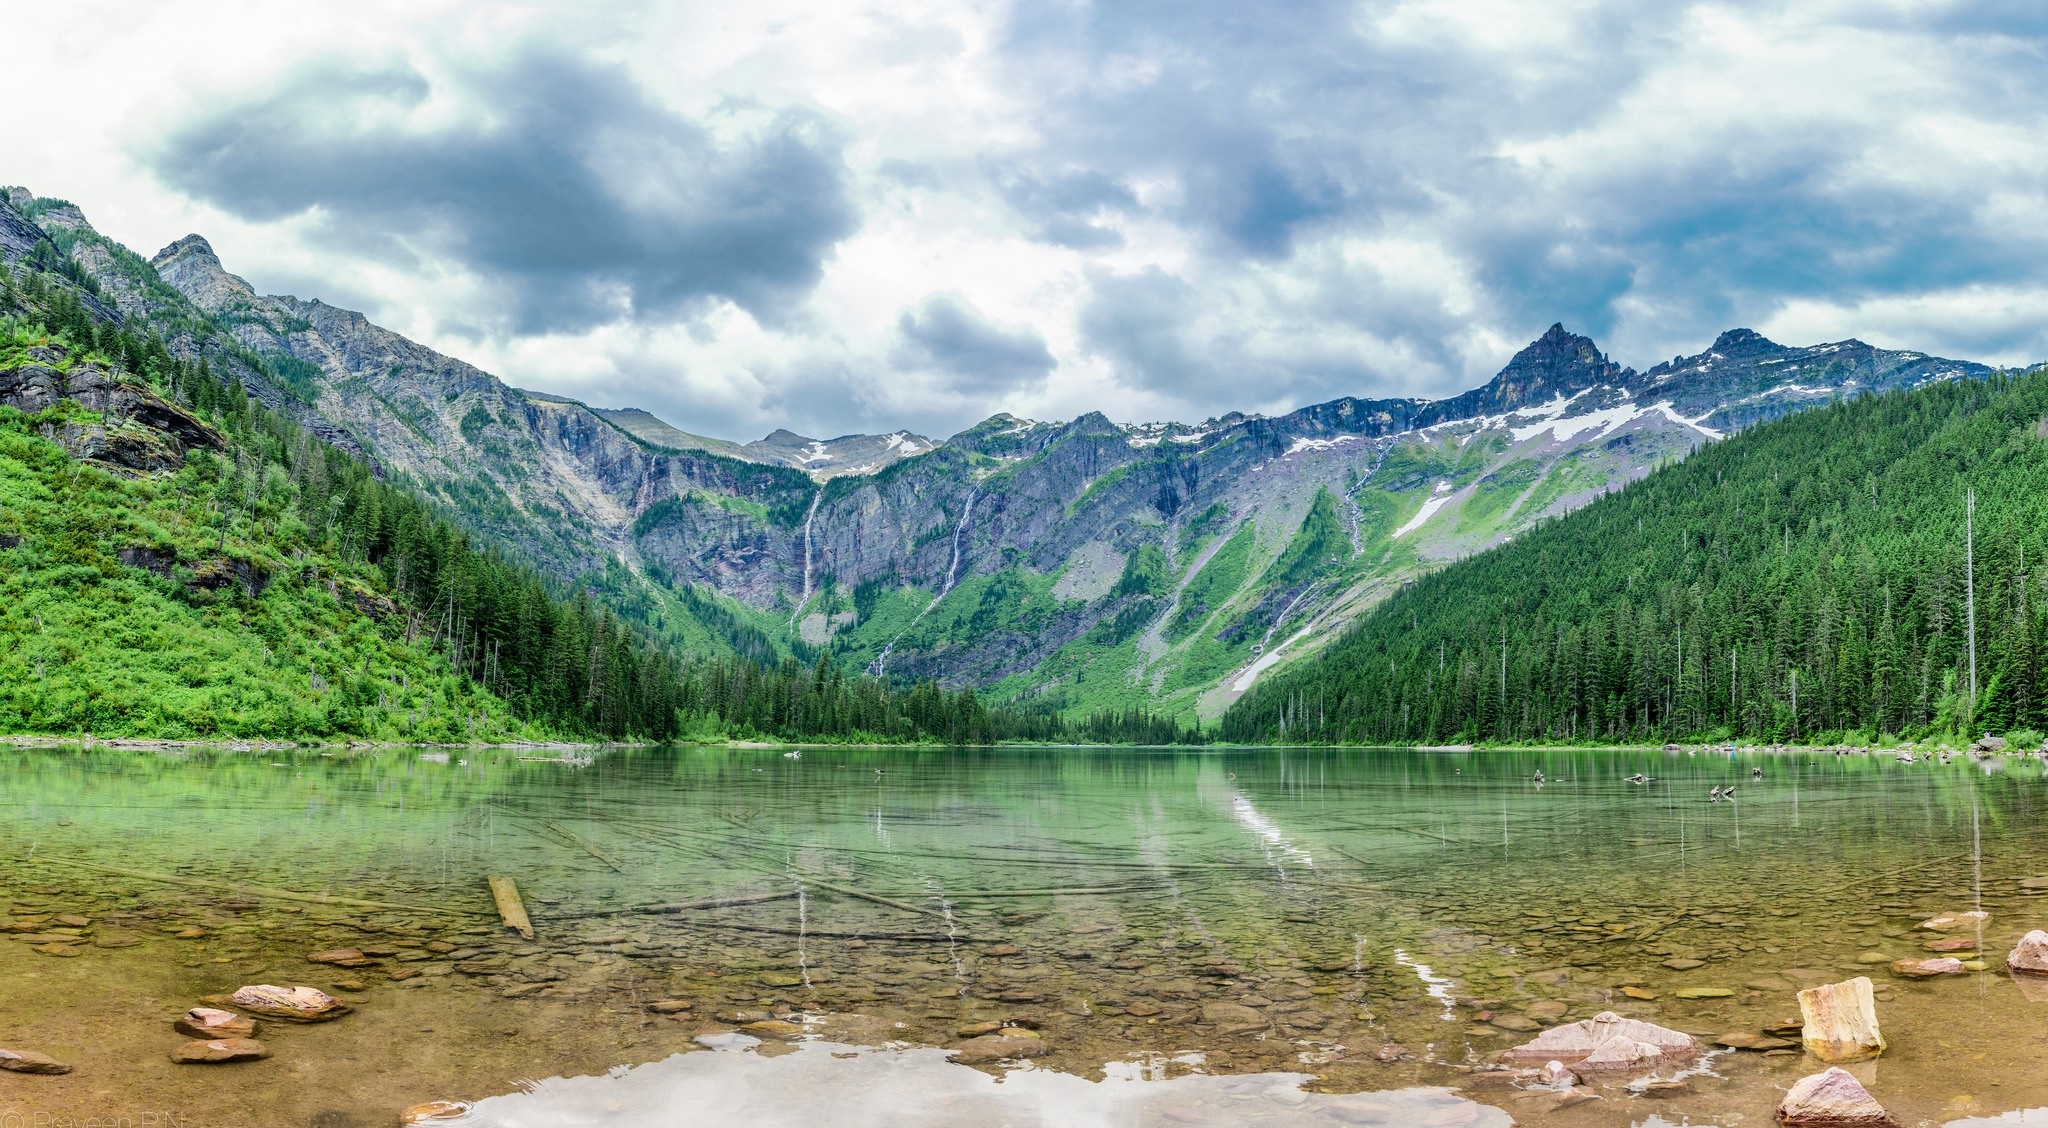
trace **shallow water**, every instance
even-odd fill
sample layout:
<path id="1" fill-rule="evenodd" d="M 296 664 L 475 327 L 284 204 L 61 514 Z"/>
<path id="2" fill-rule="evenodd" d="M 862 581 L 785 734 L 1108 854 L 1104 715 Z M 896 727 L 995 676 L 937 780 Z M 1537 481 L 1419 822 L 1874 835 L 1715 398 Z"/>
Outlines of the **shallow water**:
<path id="1" fill-rule="evenodd" d="M 191 1124 L 391 1124 L 399 1107 L 433 1098 L 483 1099 L 478 1122 L 511 1124 L 544 1097 L 555 1123 L 642 1123 L 626 1093 L 674 1087 L 694 1106 L 763 1086 L 790 1094 L 792 1120 L 835 1069 L 848 1092 L 872 1090 L 877 1069 L 935 1100 L 926 1123 L 1269 1123 L 1235 1084 L 1314 1123 L 1374 1123 L 1323 1094 L 1460 1089 L 1426 1118 L 1479 1125 L 1498 1107 L 1522 1122 L 1763 1124 L 1785 1085 L 1818 1067 L 1798 1053 L 1717 1055 L 1673 1097 L 1636 1096 L 1618 1083 L 1571 1110 L 1470 1068 L 1546 1026 L 1610 1009 L 1712 1037 L 1797 1016 L 1796 987 L 1870 973 L 1891 1051 L 1856 1070 L 1904 1123 L 2029 1123 L 2048 1102 L 2048 1082 L 2034 1066 L 2048 1015 L 1998 971 L 1926 981 L 1896 980 L 1885 965 L 1935 937 L 1913 926 L 1939 912 L 1981 907 L 1994 915 L 1977 940 L 1994 970 L 2021 931 L 2048 924 L 2048 911 L 2018 879 L 2048 872 L 2039 761 L 1903 765 L 1888 757 L 1597 752 L 1426 753 L 1396 750 L 868 750 L 628 749 L 567 761 L 504 750 L 165 754 L 101 748 L 9 750 L 0 762 L 0 906 L 17 920 L 70 910 L 93 917 L 89 941 L 140 941 L 63 959 L 0 943 L 0 1046 L 44 1050 L 81 1066 L 68 1078 L 0 1078 L 0 1111 L 111 1115 L 175 1106 Z M 270 1061 L 216 1068 L 170 1066 L 168 1021 L 202 995 L 260 981 L 325 985 L 357 1004 L 337 1023 L 266 1030 Z M 906 1047 L 956 1045 L 964 1028 L 998 1019 L 1033 1024 L 1050 1052 L 1004 1083 Z M 796 1015 L 831 1044 L 732 1049 L 723 1033 L 744 1022 Z M 516 877 L 539 933 L 529 944 L 498 926 L 484 875 Z M 364 948 L 374 965 L 347 971 L 303 962 L 308 951 Z M 310 904 L 275 892 L 328 893 L 397 907 Z M 621 910 L 724 898 L 747 903 L 656 913 Z M 1738 798 L 1709 804 L 1708 788 L 1729 782 Z M 656 999 L 692 1005 L 674 1016 L 647 1010 Z M 1696 987 L 1726 988 L 1725 998 L 1678 999 Z"/>

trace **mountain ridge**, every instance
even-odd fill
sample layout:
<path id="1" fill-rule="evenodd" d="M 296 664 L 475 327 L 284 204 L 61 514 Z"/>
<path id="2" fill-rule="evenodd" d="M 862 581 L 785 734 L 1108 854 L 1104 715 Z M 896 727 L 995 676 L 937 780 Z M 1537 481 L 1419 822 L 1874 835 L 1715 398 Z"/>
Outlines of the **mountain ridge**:
<path id="1" fill-rule="evenodd" d="M 1844 394 L 1988 374 L 1988 367 L 1847 341 L 1797 348 L 1732 329 L 1702 352 L 1636 372 L 1558 323 L 1518 352 L 1487 383 L 1445 399 L 1344 397 L 1269 417 L 1232 412 L 1200 423 L 1119 424 L 1096 411 L 1059 423 L 996 415 L 941 441 L 899 456 L 865 473 L 814 473 L 805 460 L 836 441 L 888 441 L 892 435 L 816 440 L 786 432 L 742 445 L 690 435 L 648 414 L 513 389 L 494 376 L 321 302 L 255 295 L 200 239 L 186 238 L 159 252 L 156 281 L 227 322 L 243 347 L 294 373 L 295 405 L 361 445 L 390 473 L 420 485 L 468 529 L 679 633 L 678 639 L 776 657 L 833 651 L 848 665 L 980 689 L 996 698 L 1073 709 L 1156 707 L 1180 717 L 1214 716 L 1269 669 L 1315 651 L 1367 608 L 1415 577 L 1509 539 L 1731 431 Z M 82 237 L 69 250 L 84 269 L 107 270 L 117 254 Z M 836 468 L 867 466 L 850 450 Z"/>

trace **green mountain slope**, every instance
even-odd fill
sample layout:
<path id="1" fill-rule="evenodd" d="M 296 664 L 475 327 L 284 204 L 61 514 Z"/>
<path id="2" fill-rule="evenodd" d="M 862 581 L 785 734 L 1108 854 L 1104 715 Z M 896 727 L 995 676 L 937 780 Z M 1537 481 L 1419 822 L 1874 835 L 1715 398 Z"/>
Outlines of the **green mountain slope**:
<path id="1" fill-rule="evenodd" d="M 1382 605 L 1313 664 L 1281 672 L 1248 692 L 1222 721 L 1227 739 L 1383 741 L 1499 740 L 1650 741 L 1702 735 L 1779 740 L 2048 728 L 2048 489 L 2048 374 L 2037 372 L 1857 398 L 1763 424 L 1496 548 L 1419 581 Z M 1966 542 L 1966 496 L 1975 492 L 1974 570 Z M 1971 697 L 1970 641 L 1973 607 L 1977 693 Z"/>

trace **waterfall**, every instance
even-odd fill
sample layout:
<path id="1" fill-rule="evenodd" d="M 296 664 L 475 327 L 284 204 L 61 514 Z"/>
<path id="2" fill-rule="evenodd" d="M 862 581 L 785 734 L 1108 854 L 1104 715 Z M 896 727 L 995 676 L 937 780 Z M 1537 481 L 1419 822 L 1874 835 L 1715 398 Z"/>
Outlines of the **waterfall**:
<path id="1" fill-rule="evenodd" d="M 970 523 L 979 488 L 971 488 L 966 498 L 961 516 L 953 532 L 951 558 L 946 576 L 939 593 L 914 617 L 910 626 L 889 641 L 868 669 L 869 675 L 880 678 L 884 673 L 886 662 L 896 642 L 927 615 L 955 587 L 962 558 L 962 541 Z"/>
<path id="2" fill-rule="evenodd" d="M 803 572 L 802 593 L 792 613 L 790 624 L 794 628 L 799 616 L 811 597 L 813 581 L 813 546 L 812 525 L 824 491 L 820 486 L 808 508 L 803 530 Z"/>

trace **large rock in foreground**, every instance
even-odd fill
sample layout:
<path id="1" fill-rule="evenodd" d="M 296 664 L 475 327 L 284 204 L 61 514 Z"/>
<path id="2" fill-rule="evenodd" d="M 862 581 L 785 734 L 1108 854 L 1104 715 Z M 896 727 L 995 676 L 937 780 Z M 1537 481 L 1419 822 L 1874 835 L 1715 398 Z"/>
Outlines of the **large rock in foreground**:
<path id="1" fill-rule="evenodd" d="M 2038 930 L 2028 931 L 2008 957 L 2008 967 L 2013 972 L 2027 975 L 2048 976 L 2048 931 Z"/>
<path id="2" fill-rule="evenodd" d="M 266 984 L 242 987 L 228 998 L 233 1005 L 266 1017 L 295 1022 L 320 1022 L 340 1017 L 350 1009 L 346 1004 L 315 988 L 303 986 L 281 987 Z"/>
<path id="3" fill-rule="evenodd" d="M 1602 1012 L 1593 1018 L 1552 1028 L 1527 1044 L 1505 1052 L 1503 1060 L 1523 1062 L 1560 1062 L 1578 1072 L 1632 1069 L 1648 1069 L 1698 1056 L 1703 1049 L 1692 1036 L 1646 1022 L 1625 1018 L 1613 1012 Z"/>
<path id="4" fill-rule="evenodd" d="M 1803 1018 L 1802 1041 L 1807 1050 L 1823 1061 L 1832 1062 L 1854 1061 L 1879 1055 L 1886 1048 L 1876 1018 L 1872 984 L 1868 978 L 1860 976 L 1842 983 L 1828 984 L 1802 990 L 1798 996 Z"/>
<path id="5" fill-rule="evenodd" d="M 1852 1075 L 1839 1067 L 1832 1067 L 1824 1072 L 1803 1078 L 1793 1084 L 1776 1110 L 1777 1121 L 1788 1128 L 1898 1128 L 1898 1124 Z"/>

